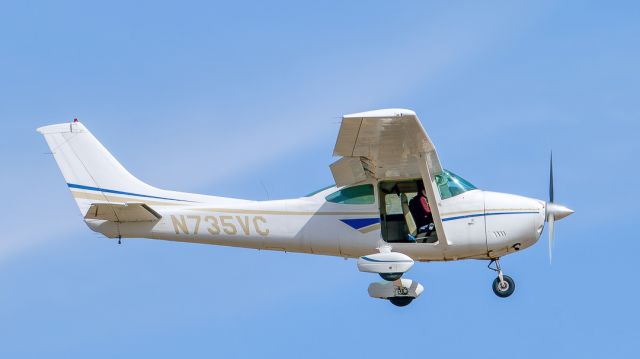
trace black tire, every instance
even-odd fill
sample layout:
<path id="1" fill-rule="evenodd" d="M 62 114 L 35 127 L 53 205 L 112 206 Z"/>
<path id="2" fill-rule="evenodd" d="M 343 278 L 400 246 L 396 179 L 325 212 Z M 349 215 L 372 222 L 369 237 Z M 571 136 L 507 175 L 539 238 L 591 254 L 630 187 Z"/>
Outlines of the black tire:
<path id="1" fill-rule="evenodd" d="M 412 302 L 414 298 L 412 297 L 393 297 L 388 300 L 394 305 L 400 307 L 402 307 L 406 306 Z"/>
<path id="2" fill-rule="evenodd" d="M 503 275 L 504 283 L 504 287 L 501 286 L 499 276 L 493 282 L 492 288 L 494 293 L 499 297 L 504 298 L 508 297 L 514 293 L 515 287 L 515 283 L 513 279 L 507 275 Z"/>
<path id="3" fill-rule="evenodd" d="M 401 278 L 403 274 L 404 273 L 379 273 L 380 277 L 387 281 L 394 281 Z"/>

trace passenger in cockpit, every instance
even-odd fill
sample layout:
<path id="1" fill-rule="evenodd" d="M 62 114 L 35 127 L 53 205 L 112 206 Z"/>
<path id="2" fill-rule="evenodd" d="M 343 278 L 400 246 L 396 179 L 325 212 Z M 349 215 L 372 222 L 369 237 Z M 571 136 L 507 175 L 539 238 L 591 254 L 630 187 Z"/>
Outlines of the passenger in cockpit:
<path id="1" fill-rule="evenodd" d="M 416 196 L 409 201 L 409 208 L 417 228 L 417 234 L 433 231 L 430 227 L 433 223 L 433 218 L 431 210 L 427 200 L 426 195 L 424 184 L 421 179 L 418 183 L 418 192 Z"/>

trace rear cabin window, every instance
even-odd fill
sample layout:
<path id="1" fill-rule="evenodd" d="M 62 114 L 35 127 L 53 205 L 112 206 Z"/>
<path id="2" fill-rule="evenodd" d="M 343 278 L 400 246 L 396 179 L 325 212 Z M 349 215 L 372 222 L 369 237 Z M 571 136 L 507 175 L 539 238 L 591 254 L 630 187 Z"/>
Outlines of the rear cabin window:
<path id="1" fill-rule="evenodd" d="M 360 185 L 351 187 L 344 188 L 329 195 L 326 198 L 327 201 L 340 204 L 354 204 L 359 205 L 370 204 L 374 204 L 375 202 L 373 185 L 369 184 L 364 185 Z"/>
<path id="2" fill-rule="evenodd" d="M 384 198 L 385 204 L 385 213 L 388 215 L 403 214 L 401 201 L 400 196 L 394 193 L 390 194 L 386 194 Z M 411 192 L 409 193 L 405 193 L 408 203 L 418 194 L 415 192 Z"/>

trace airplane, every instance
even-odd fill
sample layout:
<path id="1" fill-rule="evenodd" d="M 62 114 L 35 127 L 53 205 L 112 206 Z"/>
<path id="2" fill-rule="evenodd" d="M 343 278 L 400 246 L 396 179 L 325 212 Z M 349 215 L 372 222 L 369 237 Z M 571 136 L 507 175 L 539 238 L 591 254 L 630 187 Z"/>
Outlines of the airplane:
<path id="1" fill-rule="evenodd" d="M 422 284 L 402 276 L 417 262 L 444 261 L 471 259 L 490 261 L 488 267 L 498 273 L 491 286 L 496 295 L 505 299 L 515 291 L 515 281 L 501 270 L 500 258 L 531 246 L 539 240 L 546 222 L 548 226 L 549 257 L 551 261 L 555 221 L 574 213 L 570 208 L 554 202 L 552 156 L 550 163 L 549 201 L 481 190 L 463 178 L 442 167 L 436 149 L 414 111 L 403 109 L 382 109 L 343 116 L 333 154 L 340 158 L 329 166 L 336 184 L 297 199 L 255 201 L 165 190 L 146 184 L 127 171 L 90 132 L 82 123 L 77 121 L 46 126 L 37 129 L 44 137 L 89 228 L 111 239 L 144 238 L 333 256 L 356 259 L 359 271 L 378 274 L 383 280 L 369 284 L 368 293 L 373 298 L 385 299 L 397 306 L 407 306 L 424 291 Z M 421 187 L 431 210 L 432 223 L 419 229 L 408 205 Z"/>

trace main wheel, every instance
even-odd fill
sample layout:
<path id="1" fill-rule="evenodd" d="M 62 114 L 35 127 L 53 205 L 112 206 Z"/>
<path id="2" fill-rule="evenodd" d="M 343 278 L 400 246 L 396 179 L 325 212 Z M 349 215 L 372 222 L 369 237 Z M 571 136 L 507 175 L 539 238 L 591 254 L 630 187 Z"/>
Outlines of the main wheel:
<path id="1" fill-rule="evenodd" d="M 389 301 L 396 306 L 401 307 L 407 306 L 407 305 L 411 303 L 414 298 L 412 297 L 391 297 L 393 298 L 389 298 Z"/>
<path id="2" fill-rule="evenodd" d="M 492 288 L 494 293 L 501 298 L 505 298 L 510 296 L 514 292 L 515 288 L 515 283 L 512 278 L 506 275 L 502 275 L 504 280 L 501 284 L 498 276 L 493 282 Z"/>
<path id="3" fill-rule="evenodd" d="M 380 277 L 387 281 L 394 281 L 402 277 L 403 273 L 379 273 Z"/>

